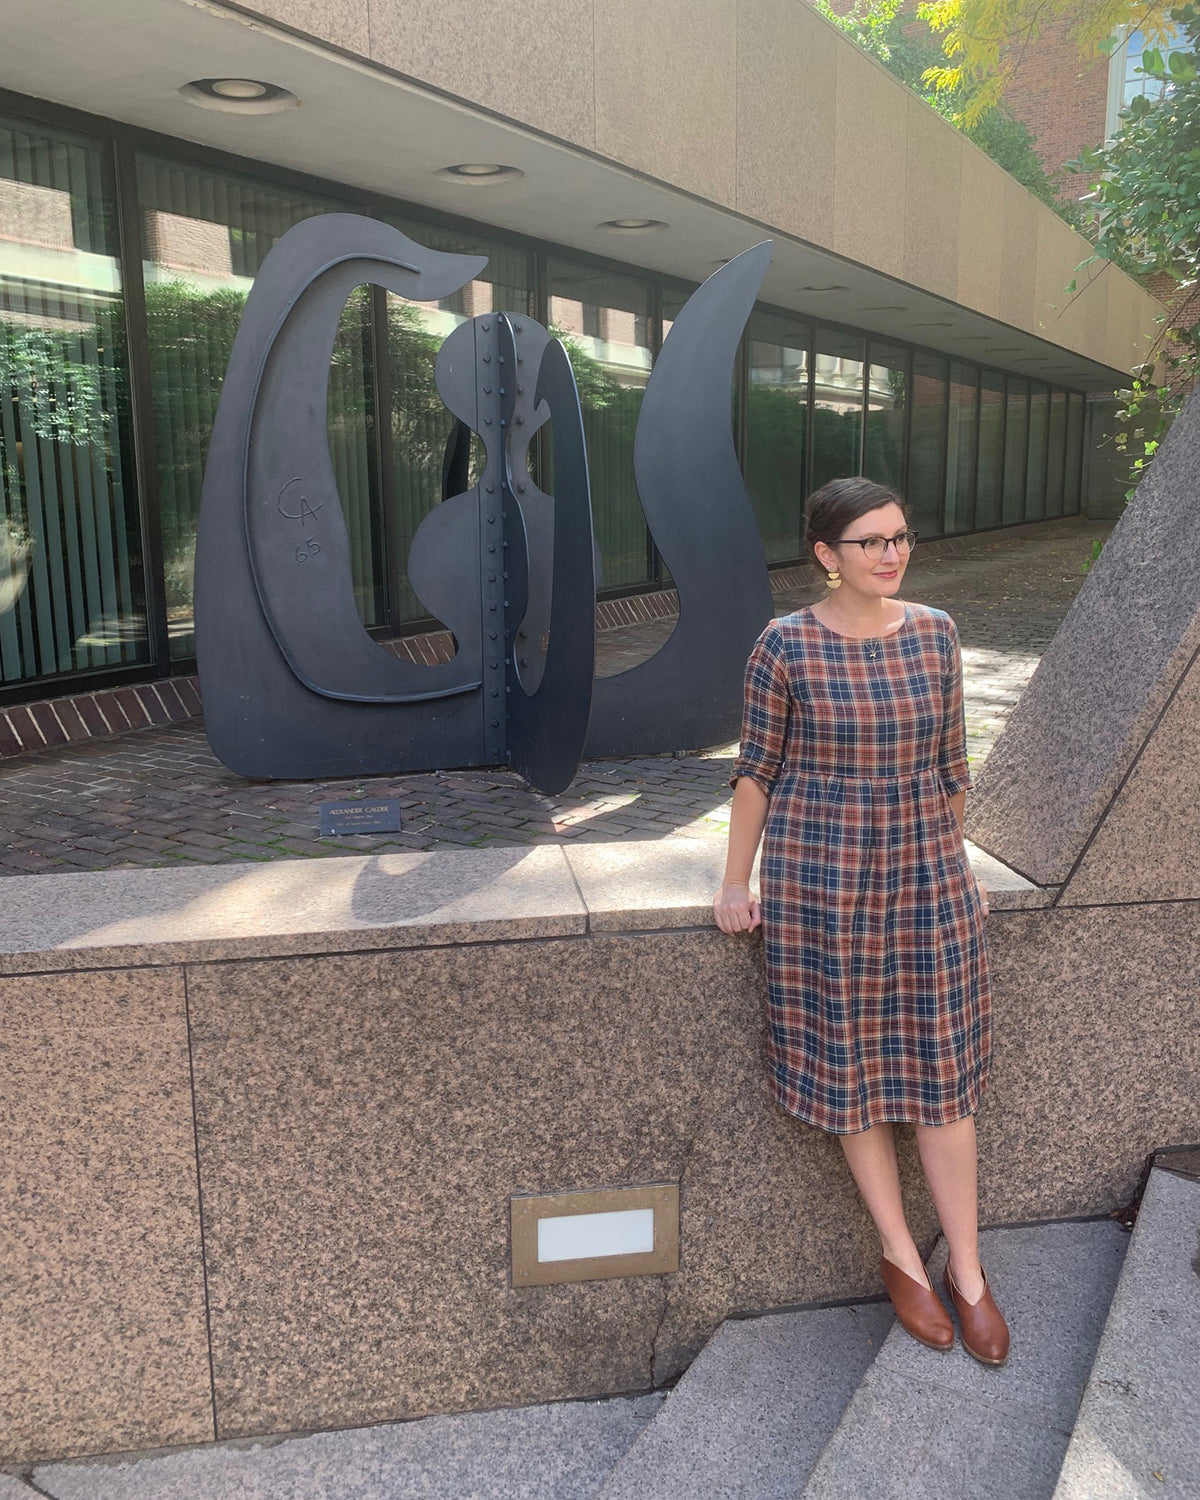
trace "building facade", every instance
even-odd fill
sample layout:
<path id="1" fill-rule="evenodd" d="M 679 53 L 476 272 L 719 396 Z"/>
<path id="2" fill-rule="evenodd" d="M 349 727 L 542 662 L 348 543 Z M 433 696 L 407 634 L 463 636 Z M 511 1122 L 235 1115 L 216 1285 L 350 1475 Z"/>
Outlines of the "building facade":
<path id="1" fill-rule="evenodd" d="M 1093 187 L 1086 175 L 1069 173 L 1066 166 L 1086 148 L 1098 146 L 1121 128 L 1120 114 L 1137 96 L 1161 97 L 1162 85 L 1141 73 L 1141 56 L 1147 41 L 1140 29 L 1132 28 L 1122 33 L 1109 54 L 1085 55 L 1065 24 L 1057 23 L 1046 27 L 1036 40 L 1022 47 L 1004 94 L 1004 102 L 1035 136 L 1035 149 L 1063 198 L 1083 199 Z"/>
<path id="2" fill-rule="evenodd" d="M 799 0 L 756 0 L 694 7 L 661 0 L 637 7 L 541 3 L 520 44 L 498 32 L 489 6 L 376 5 L 280 0 L 253 9 L 169 0 L 116 0 L 101 13 L 79 0 L 16 1 L 0 102 L 0 687 L 8 703 L 193 670 L 192 561 L 206 446 L 238 317 L 267 251 L 290 226 L 309 215 L 347 210 L 386 220 L 431 247 L 487 255 L 487 269 L 455 297 L 425 306 L 364 285 L 347 302 L 330 370 L 327 431 L 352 542 L 355 587 L 364 628 L 381 637 L 431 627 L 407 581 L 407 547 L 423 515 L 440 501 L 444 450 L 453 421 L 432 384 L 435 351 L 458 321 L 494 308 L 530 313 L 568 340 L 585 412 L 604 593 L 639 591 L 670 581 L 645 525 L 633 480 L 632 443 L 642 391 L 673 318 L 697 283 L 729 256 L 768 236 L 778 249 L 735 370 L 731 422 L 770 563 L 799 558 L 803 496 L 833 475 L 864 472 L 907 493 L 922 538 L 1075 513 L 1088 503 L 1088 392 L 1111 389 L 1152 332 L 1156 304 L 1115 269 L 1062 293 L 1087 245 Z"/>

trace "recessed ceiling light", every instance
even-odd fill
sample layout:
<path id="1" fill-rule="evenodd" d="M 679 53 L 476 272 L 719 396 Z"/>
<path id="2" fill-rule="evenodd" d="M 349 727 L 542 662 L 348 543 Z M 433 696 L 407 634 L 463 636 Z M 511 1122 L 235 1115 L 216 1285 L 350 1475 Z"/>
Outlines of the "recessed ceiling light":
<path id="1" fill-rule="evenodd" d="M 599 222 L 596 227 L 605 231 L 628 234 L 647 233 L 665 230 L 670 226 L 664 221 L 651 218 L 635 217 L 626 217 Z"/>
<path id="2" fill-rule="evenodd" d="M 821 285 L 803 285 L 795 289 L 799 292 L 810 293 L 823 293 L 842 292 L 850 290 L 847 286 L 839 284 Z"/>
<path id="3" fill-rule="evenodd" d="M 448 166 L 440 169 L 437 175 L 450 180 L 475 185 L 491 184 L 501 181 L 510 181 L 524 176 L 521 170 L 513 166 L 492 162 L 468 162 Z"/>
<path id="4" fill-rule="evenodd" d="M 219 79 L 211 83 L 211 92 L 222 97 L 241 99 L 251 99 L 265 97 L 269 91 L 267 84 L 258 81 L 243 79 Z"/>
<path id="5" fill-rule="evenodd" d="M 251 114 L 272 113 L 298 105 L 299 99 L 286 88 L 263 81 L 243 78 L 196 79 L 183 85 L 179 91 L 188 101 L 200 107 L 232 113 Z"/>

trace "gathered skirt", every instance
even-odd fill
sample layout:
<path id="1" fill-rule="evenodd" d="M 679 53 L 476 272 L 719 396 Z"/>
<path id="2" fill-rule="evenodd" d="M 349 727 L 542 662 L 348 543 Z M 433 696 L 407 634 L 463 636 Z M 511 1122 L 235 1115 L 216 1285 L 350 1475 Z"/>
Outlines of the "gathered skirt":
<path id="1" fill-rule="evenodd" d="M 760 877 L 768 977 L 768 1055 L 773 1096 L 790 1113 L 832 1134 L 850 1134 L 883 1122 L 945 1125 L 974 1113 L 987 1080 L 991 1048 L 990 991 L 981 902 L 950 799 L 968 784 L 959 650 L 952 622 L 940 612 L 908 604 L 903 628 L 878 642 L 841 637 L 805 610 L 769 625 L 749 661 L 742 740 L 732 779 L 749 774 L 770 794 Z"/>

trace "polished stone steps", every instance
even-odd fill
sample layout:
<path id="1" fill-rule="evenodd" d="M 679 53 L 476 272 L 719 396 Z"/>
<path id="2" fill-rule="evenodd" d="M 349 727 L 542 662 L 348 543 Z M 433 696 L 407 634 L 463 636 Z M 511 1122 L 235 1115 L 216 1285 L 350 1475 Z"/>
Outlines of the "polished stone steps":
<path id="1" fill-rule="evenodd" d="M 1172 1155 L 1163 1154 L 1147 1185 L 1130 1249 L 1089 1377 L 1053 1500 L 1132 1500 L 1153 1496 L 1158 1500 L 1191 1500 L 1200 1495 L 1200 1153 L 1191 1153 L 1190 1176 L 1171 1171 Z"/>
<path id="2" fill-rule="evenodd" d="M 601 1481 L 662 1405 L 661 1394 L 630 1398 L 552 1403 L 540 1406 L 432 1417 L 419 1420 L 256 1442 L 224 1443 L 135 1458 L 39 1466 L 31 1476 L 36 1489 L 23 1492 L 26 1500 L 37 1494 L 57 1500 L 543 1500 L 592 1500 Z M 11 1500 L 1 1488 L 0 1500 Z"/>
<path id="3" fill-rule="evenodd" d="M 1121 1227 L 1108 1220 L 989 1230 L 981 1236 L 981 1257 L 1012 1332 L 1012 1358 L 1002 1369 L 980 1365 L 957 1344 L 945 1354 L 924 1348 L 896 1324 L 852 1398 L 800 1495 L 810 1500 L 1050 1500 L 1129 1240 Z M 939 1287 L 945 1252 L 941 1249 L 929 1263 L 931 1279 Z"/>
<path id="4" fill-rule="evenodd" d="M 677 1384 L 660 1413 L 620 1459 L 599 1492 L 598 1500 L 679 1500 L 683 1497 L 753 1496 L 757 1500 L 793 1500 L 858 1384 L 882 1345 L 895 1318 L 885 1302 L 779 1314 L 724 1323 Z"/>

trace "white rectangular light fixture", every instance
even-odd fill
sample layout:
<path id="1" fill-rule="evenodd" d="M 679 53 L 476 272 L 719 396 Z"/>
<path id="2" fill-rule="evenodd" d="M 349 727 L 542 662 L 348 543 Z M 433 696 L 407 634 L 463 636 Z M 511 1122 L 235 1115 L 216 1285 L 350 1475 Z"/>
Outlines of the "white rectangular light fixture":
<path id="1" fill-rule="evenodd" d="M 679 1270 L 679 1190 L 677 1182 L 543 1195 L 514 1196 L 510 1201 L 512 1286 L 529 1287 L 576 1281 L 655 1274 Z"/>
<path id="2" fill-rule="evenodd" d="M 576 1214 L 539 1218 L 537 1222 L 537 1260 L 542 1263 L 606 1256 L 652 1253 L 654 1248 L 654 1213 L 651 1207 L 610 1212 Z"/>

